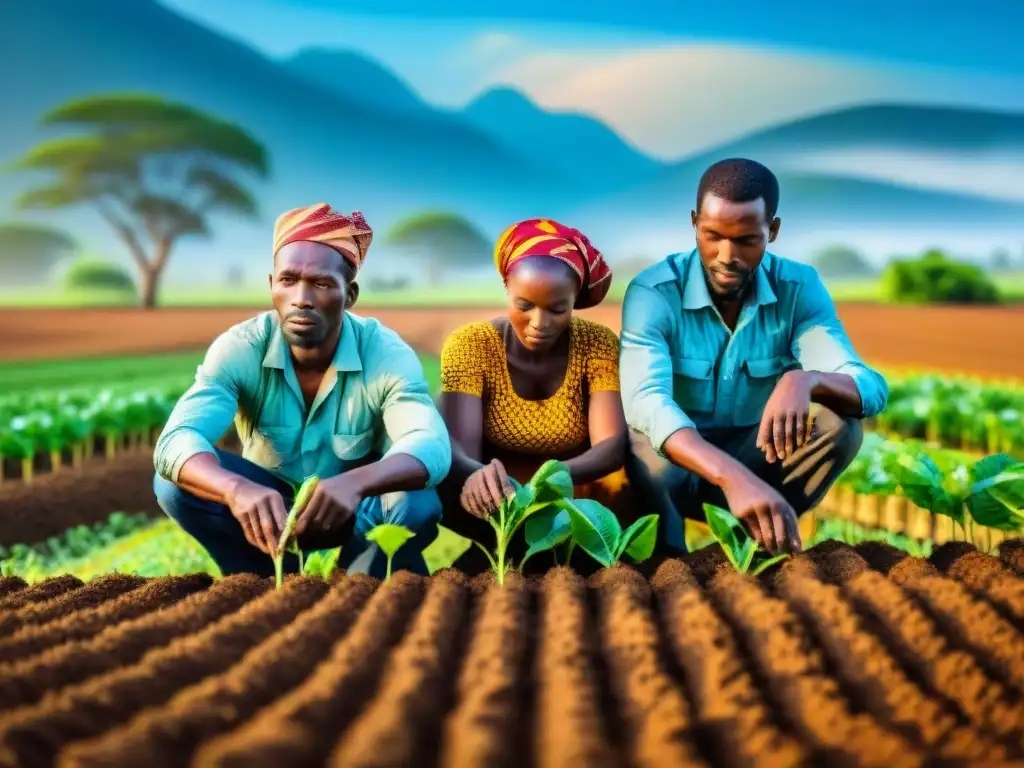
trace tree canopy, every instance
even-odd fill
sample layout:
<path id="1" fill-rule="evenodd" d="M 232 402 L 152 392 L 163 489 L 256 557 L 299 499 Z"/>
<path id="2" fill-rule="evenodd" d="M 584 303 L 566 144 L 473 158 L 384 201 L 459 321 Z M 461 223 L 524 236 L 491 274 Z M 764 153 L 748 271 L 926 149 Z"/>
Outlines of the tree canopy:
<path id="1" fill-rule="evenodd" d="M 457 266 L 477 266 L 487 264 L 492 245 L 488 238 L 472 223 L 458 214 L 446 212 L 423 212 L 402 220 L 389 231 L 385 239 L 386 244 L 421 254 L 427 261 L 428 280 L 433 284 L 438 283 L 444 271 Z"/>
<path id="2" fill-rule="evenodd" d="M 44 282 L 57 262 L 77 251 L 78 245 L 72 236 L 60 229 L 28 222 L 0 222 L 0 274 L 3 284 L 9 287 Z"/>
<path id="3" fill-rule="evenodd" d="M 43 126 L 85 129 L 85 134 L 49 140 L 33 148 L 15 164 L 18 170 L 47 171 L 55 176 L 50 184 L 27 190 L 17 201 L 25 209 L 49 209 L 82 204 L 91 205 L 123 240 L 140 272 L 140 302 L 145 306 L 154 307 L 157 281 L 177 240 L 185 235 L 210 235 L 210 216 L 221 211 L 255 217 L 258 208 L 251 193 L 233 177 L 233 171 L 242 170 L 262 178 L 270 173 L 266 149 L 244 129 L 186 105 L 143 94 L 104 94 L 70 101 L 48 112 L 41 120 Z"/>

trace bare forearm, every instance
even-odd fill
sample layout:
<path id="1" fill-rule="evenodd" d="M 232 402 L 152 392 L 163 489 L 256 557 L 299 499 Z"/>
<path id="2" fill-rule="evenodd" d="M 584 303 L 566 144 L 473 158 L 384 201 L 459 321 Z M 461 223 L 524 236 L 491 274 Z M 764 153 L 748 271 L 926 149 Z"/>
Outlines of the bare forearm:
<path id="1" fill-rule="evenodd" d="M 743 464 L 705 440 L 696 429 L 686 429 L 676 430 L 664 443 L 663 452 L 671 462 L 697 475 L 717 487 L 724 488 L 732 479 L 751 473 Z"/>
<path id="2" fill-rule="evenodd" d="M 583 453 L 566 461 L 573 483 L 580 484 L 592 482 L 608 475 L 622 467 L 625 460 L 628 439 L 626 435 L 615 435 L 596 444 Z"/>
<path id="3" fill-rule="evenodd" d="M 225 504 L 227 498 L 238 483 L 244 480 L 241 476 L 224 468 L 213 453 L 203 452 L 191 457 L 182 465 L 176 484 L 200 498 L 217 503 Z"/>
<path id="4" fill-rule="evenodd" d="M 381 460 L 349 471 L 345 474 L 356 483 L 363 497 L 372 497 L 391 492 L 417 490 L 424 489 L 429 479 L 428 470 L 422 462 L 408 454 L 397 453 Z"/>
<path id="5" fill-rule="evenodd" d="M 855 416 L 862 413 L 863 405 L 859 391 L 853 378 L 847 374 L 807 371 L 807 375 L 811 377 L 811 400 L 826 406 L 838 414 L 844 416 Z"/>

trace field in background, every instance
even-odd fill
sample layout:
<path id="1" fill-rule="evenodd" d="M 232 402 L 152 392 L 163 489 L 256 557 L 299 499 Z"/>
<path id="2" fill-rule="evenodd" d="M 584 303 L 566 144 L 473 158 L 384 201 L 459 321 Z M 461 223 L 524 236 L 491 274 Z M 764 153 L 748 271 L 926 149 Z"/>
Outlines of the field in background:
<path id="1" fill-rule="evenodd" d="M 447 282 L 435 288 L 421 286 L 395 291 L 376 291 L 362 285 L 360 303 L 364 306 L 411 308 L 486 306 L 503 306 L 505 301 L 504 289 L 496 277 L 489 280 L 470 283 Z M 20 289 L 16 290 L 0 290 L 0 307 L 40 308 L 45 307 L 135 307 L 138 301 L 133 294 L 107 290 Z M 262 307 L 268 304 L 268 287 L 262 280 L 259 284 L 248 283 L 239 287 L 190 288 L 169 285 L 159 292 L 160 307 Z M 879 302 L 880 285 L 877 277 L 868 279 L 827 281 L 830 293 L 837 302 Z M 1006 302 L 1024 302 L 1024 271 L 992 273 L 1002 295 Z M 628 276 L 615 280 L 608 299 L 612 302 L 621 301 L 629 281 Z"/>

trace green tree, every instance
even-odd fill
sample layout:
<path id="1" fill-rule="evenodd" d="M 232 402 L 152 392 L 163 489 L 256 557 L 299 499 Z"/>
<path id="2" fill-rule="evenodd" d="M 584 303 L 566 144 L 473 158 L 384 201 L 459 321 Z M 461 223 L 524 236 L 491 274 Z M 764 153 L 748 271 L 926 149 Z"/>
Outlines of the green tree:
<path id="1" fill-rule="evenodd" d="M 56 263 L 79 248 L 72 236 L 61 230 L 38 224 L 18 222 L 0 223 L 0 283 L 9 287 L 45 282 Z"/>
<path id="2" fill-rule="evenodd" d="M 68 290 L 72 291 L 80 289 L 96 289 L 118 291 L 132 292 L 136 290 L 135 284 L 127 270 L 119 264 L 108 260 L 93 258 L 80 258 L 71 263 L 62 278 L 62 284 Z"/>
<path id="3" fill-rule="evenodd" d="M 492 246 L 490 242 L 472 223 L 457 214 L 442 212 L 426 212 L 409 217 L 395 225 L 388 234 L 385 241 L 389 245 L 401 248 L 420 255 L 426 260 L 428 281 L 432 285 L 439 284 L 445 270 L 460 266 L 479 266 L 486 263 Z"/>
<path id="4" fill-rule="evenodd" d="M 177 240 L 188 235 L 209 236 L 211 213 L 227 212 L 256 217 L 255 198 L 231 175 L 240 168 L 262 178 L 268 175 L 267 150 L 243 129 L 186 105 L 147 95 L 107 94 L 69 101 L 44 115 L 41 124 L 49 127 L 90 129 L 87 134 L 49 140 L 35 147 L 16 163 L 16 169 L 50 171 L 56 177 L 50 185 L 29 190 L 18 199 L 18 206 L 27 209 L 50 209 L 83 204 L 91 205 L 122 239 L 139 271 L 138 289 L 141 306 L 155 307 L 158 281 Z"/>
<path id="5" fill-rule="evenodd" d="M 954 261 L 941 251 L 932 248 L 917 259 L 895 259 L 888 264 L 883 273 L 881 283 L 881 291 L 883 299 L 896 303 L 996 303 L 1000 298 L 995 284 L 986 272 L 976 265 Z"/>
<path id="6" fill-rule="evenodd" d="M 839 244 L 825 247 L 813 254 L 810 262 L 823 278 L 841 278 L 864 277 L 872 275 L 875 271 L 873 267 L 863 254 L 853 247 Z"/>

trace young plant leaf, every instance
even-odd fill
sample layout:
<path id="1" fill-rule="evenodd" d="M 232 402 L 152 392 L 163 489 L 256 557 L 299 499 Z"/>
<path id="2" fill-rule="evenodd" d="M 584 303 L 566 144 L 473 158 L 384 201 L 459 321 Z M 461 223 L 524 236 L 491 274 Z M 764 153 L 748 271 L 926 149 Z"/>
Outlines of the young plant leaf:
<path id="1" fill-rule="evenodd" d="M 376 526 L 366 533 L 366 539 L 377 543 L 386 556 L 390 558 L 410 539 L 414 537 L 414 532 L 404 526 L 384 523 Z"/>
<path id="2" fill-rule="evenodd" d="M 538 511 L 526 520 L 525 527 L 525 537 L 529 547 L 519 565 L 520 571 L 529 558 L 541 552 L 550 550 L 567 540 L 573 534 L 568 510 L 556 505 L 550 505 L 542 511 Z"/>
<path id="3" fill-rule="evenodd" d="M 750 568 L 758 549 L 756 541 L 749 537 L 743 540 L 738 557 L 739 566 L 736 569 L 741 573 L 746 573 Z"/>
<path id="4" fill-rule="evenodd" d="M 972 517 L 980 525 L 1006 531 L 1017 531 L 1024 528 L 1024 463 L 1015 463 L 1006 467 L 1004 462 L 1000 462 L 1005 468 L 974 483 L 971 487 L 967 503 Z M 984 470 L 990 471 L 998 465 L 994 462 Z"/>
<path id="5" fill-rule="evenodd" d="M 654 514 L 641 517 L 624 530 L 619 539 L 616 559 L 620 560 L 623 553 L 627 554 L 636 562 L 646 561 L 653 553 L 657 539 L 659 516 Z"/>
<path id="6" fill-rule="evenodd" d="M 539 488 L 548 483 L 551 476 L 559 472 L 569 474 L 566 463 L 556 460 L 548 460 L 536 471 L 529 482 L 529 485 Z"/>
<path id="7" fill-rule="evenodd" d="M 566 502 L 566 508 L 569 512 L 573 538 L 577 545 L 605 567 L 611 567 L 615 562 L 616 549 L 621 530 L 618 521 L 612 512 L 596 501 L 587 499 L 581 499 Z"/>
<path id="8" fill-rule="evenodd" d="M 730 562 L 736 570 L 740 570 L 740 565 L 745 553 L 742 542 L 749 540 L 742 528 L 742 524 L 728 511 L 714 505 L 705 503 L 704 508 L 708 524 L 713 534 L 718 541 Z"/>
<path id="9" fill-rule="evenodd" d="M 695 552 L 713 544 L 717 541 L 709 526 L 705 523 L 701 523 L 686 517 L 683 522 L 684 524 L 684 535 L 687 552 Z"/>
<path id="10" fill-rule="evenodd" d="M 892 462 L 892 473 L 907 497 L 917 506 L 937 514 L 951 517 L 961 523 L 963 514 L 961 503 L 943 488 L 945 478 L 941 470 L 930 457 L 922 453 L 913 453 L 904 451 L 894 455 Z"/>
<path id="11" fill-rule="evenodd" d="M 574 491 L 574 486 L 569 471 L 560 470 L 549 475 L 545 481 L 544 488 L 558 494 L 558 496 L 572 499 Z"/>
<path id="12" fill-rule="evenodd" d="M 786 559 L 790 555 L 787 553 L 783 553 L 767 559 L 759 563 L 750 571 L 752 575 L 756 576 L 774 564 Z"/>
<path id="13" fill-rule="evenodd" d="M 297 518 L 308 503 L 318 483 L 318 477 L 314 475 L 307 478 L 302 484 L 296 494 L 294 502 L 286 520 L 285 528 L 278 543 L 277 554 L 274 558 L 275 570 L 275 583 L 277 588 L 281 587 L 283 580 L 283 559 L 293 531 Z"/>

